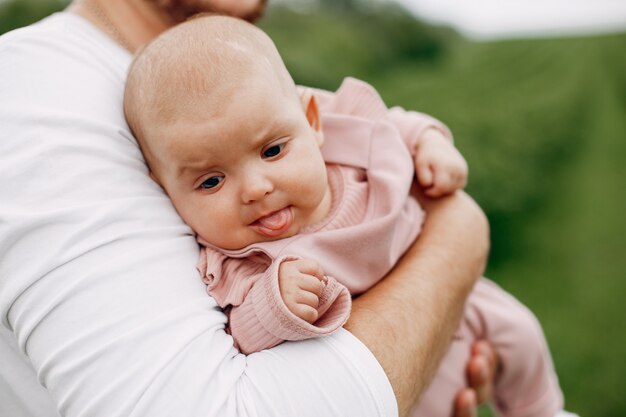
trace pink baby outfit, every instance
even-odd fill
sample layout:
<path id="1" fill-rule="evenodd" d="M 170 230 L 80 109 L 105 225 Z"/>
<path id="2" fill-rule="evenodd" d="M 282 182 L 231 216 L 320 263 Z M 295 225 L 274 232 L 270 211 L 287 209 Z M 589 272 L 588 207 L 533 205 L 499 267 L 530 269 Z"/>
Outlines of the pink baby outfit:
<path id="1" fill-rule="evenodd" d="M 332 197 L 332 209 L 323 221 L 292 237 L 270 242 L 257 243 L 236 251 L 219 249 L 200 239 L 205 248 L 199 264 L 209 292 L 223 307 L 230 306 L 230 331 L 242 352 L 249 353 L 268 348 L 285 340 L 299 340 L 332 333 L 346 321 L 349 315 L 351 294 L 361 293 L 379 281 L 393 266 L 418 235 L 424 214 L 415 200 L 407 198 L 413 179 L 413 161 L 399 132 L 389 119 L 388 110 L 376 92 L 368 84 L 347 78 L 335 96 L 316 91 L 325 140 L 322 152 L 327 165 Z M 310 324 L 292 314 L 283 303 L 279 292 L 277 270 L 282 261 L 302 258 L 320 260 L 326 279 L 317 322 Z M 447 132 L 443 125 L 430 117 L 416 113 L 398 112 L 407 138 L 417 138 L 425 128 L 435 126 Z"/>
<path id="2" fill-rule="evenodd" d="M 320 110 L 325 141 L 322 151 L 326 163 L 333 201 L 329 215 L 319 223 L 290 238 L 256 244 L 234 251 L 219 249 L 200 239 L 203 249 L 198 265 L 209 292 L 221 306 L 230 309 L 230 331 L 242 353 L 250 353 L 271 347 L 285 340 L 300 340 L 329 334 L 343 325 L 349 316 L 351 297 L 368 289 L 386 275 L 419 234 L 424 215 L 416 200 L 410 196 L 414 172 L 412 152 L 415 141 L 427 127 L 439 129 L 451 138 L 448 129 L 437 120 L 421 113 L 405 111 L 399 108 L 388 109 L 376 91 L 366 83 L 348 77 L 335 94 L 314 91 Z M 424 398 L 414 415 L 429 416 L 449 416 L 454 395 L 465 385 L 464 372 L 471 341 L 485 337 L 493 343 L 508 371 L 498 382 L 506 382 L 497 398 L 499 411 L 508 416 L 552 416 L 563 405 L 560 392 L 541 330 L 531 313 L 493 283 L 482 279 L 468 300 L 465 318 L 433 384 L 436 392 Z M 283 303 L 278 286 L 278 268 L 283 261 L 310 258 L 319 262 L 326 276 L 316 322 L 311 324 L 293 315 Z M 528 355 L 528 344 L 534 344 L 536 354 Z M 520 332 L 522 339 L 514 335 L 525 326 L 529 330 Z M 480 309 L 483 304 L 490 306 L 487 314 Z M 525 367 L 530 355 L 532 360 L 528 373 Z M 505 311 L 512 317 L 500 320 Z M 510 344 L 520 342 L 519 348 Z"/>

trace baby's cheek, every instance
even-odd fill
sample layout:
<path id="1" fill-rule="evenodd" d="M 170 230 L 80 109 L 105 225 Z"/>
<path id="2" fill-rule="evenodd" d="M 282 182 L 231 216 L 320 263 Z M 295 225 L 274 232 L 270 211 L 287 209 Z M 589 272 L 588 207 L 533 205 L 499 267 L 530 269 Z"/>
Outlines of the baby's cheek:
<path id="1" fill-rule="evenodd" d="M 225 233 L 230 227 L 231 220 L 219 206 L 215 206 L 209 207 L 201 201 L 197 201 L 187 209 L 187 213 L 183 218 L 192 228 L 197 235 L 209 242 L 218 246 L 223 246 L 220 240 L 225 238 L 231 234 Z"/>
<path id="2" fill-rule="evenodd" d="M 306 191 L 309 197 L 313 200 L 318 200 L 322 198 L 325 192 L 328 185 L 328 182 L 326 170 L 320 170 L 309 172 L 309 175 L 307 179 L 307 189 Z"/>

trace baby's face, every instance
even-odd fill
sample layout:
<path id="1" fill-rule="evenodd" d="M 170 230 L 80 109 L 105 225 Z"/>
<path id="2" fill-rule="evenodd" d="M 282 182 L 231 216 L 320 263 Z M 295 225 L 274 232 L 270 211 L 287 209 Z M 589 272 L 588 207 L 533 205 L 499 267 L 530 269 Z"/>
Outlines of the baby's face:
<path id="1" fill-rule="evenodd" d="M 158 146 L 153 146 L 155 157 L 151 163 L 154 175 L 167 192 L 179 213 L 198 235 L 211 244 L 226 249 L 239 249 L 251 244 L 288 237 L 296 234 L 303 228 L 322 219 L 331 205 L 325 165 L 320 150 L 322 133 L 311 127 L 296 96 L 288 97 L 269 83 L 256 83 L 248 86 L 239 86 L 220 100 L 223 105 L 218 107 L 202 99 L 181 117 L 168 122 L 158 120 L 150 129 L 158 135 Z"/>

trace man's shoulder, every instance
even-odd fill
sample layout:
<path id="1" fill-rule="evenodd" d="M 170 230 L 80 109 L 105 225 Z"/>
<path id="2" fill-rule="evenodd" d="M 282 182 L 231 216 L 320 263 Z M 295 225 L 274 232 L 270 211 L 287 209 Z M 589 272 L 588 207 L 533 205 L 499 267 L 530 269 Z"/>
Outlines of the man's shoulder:
<path id="1" fill-rule="evenodd" d="M 0 50 L 26 53 L 30 51 L 27 47 L 32 47 L 31 52 L 39 48 L 56 40 L 66 32 L 65 27 L 72 24 L 72 20 L 67 18 L 67 13 L 56 13 L 30 25 L 14 29 L 0 36 Z"/>
<path id="2" fill-rule="evenodd" d="M 71 70 L 73 66 L 84 64 L 88 67 L 88 72 L 93 72 L 94 63 L 104 67 L 117 68 L 123 74 L 126 70 L 131 58 L 129 54 L 118 46 L 105 35 L 84 19 L 76 15 L 66 12 L 60 12 L 47 17 L 42 20 L 31 25 L 13 30 L 0 36 L 0 51 L 3 57 L 0 66 L 0 71 L 5 74 L 9 73 L 12 79 L 18 74 L 24 71 L 31 72 L 37 68 L 47 69 L 49 71 L 65 68 L 66 72 Z M 97 61 L 99 56 L 102 64 Z"/>

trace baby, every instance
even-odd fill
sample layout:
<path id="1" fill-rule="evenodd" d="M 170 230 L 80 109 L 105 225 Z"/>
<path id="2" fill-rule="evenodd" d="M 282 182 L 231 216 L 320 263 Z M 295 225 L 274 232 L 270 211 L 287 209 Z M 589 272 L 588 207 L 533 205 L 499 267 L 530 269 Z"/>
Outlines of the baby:
<path id="1" fill-rule="evenodd" d="M 203 248 L 198 265 L 209 292 L 229 314 L 229 330 L 241 352 L 252 353 L 288 340 L 299 340 L 330 334 L 347 321 L 352 296 L 363 292 L 382 278 L 418 236 L 424 215 L 411 192 L 415 177 L 428 196 L 438 197 L 465 187 L 468 166 L 453 145 L 448 131 L 439 121 L 420 113 L 387 108 L 372 86 L 347 78 L 336 93 L 297 89 L 271 40 L 258 28 L 237 19 L 206 15 L 189 21 L 159 37 L 142 51 L 131 66 L 125 97 L 125 115 L 140 145 L 154 180 L 166 191 L 180 215 L 195 232 Z M 531 312 L 494 284 L 482 278 L 469 298 L 457 338 L 490 340 L 503 363 L 495 387 L 496 406 L 502 416 L 556 416 L 562 409 L 562 396 L 541 329 Z M 437 377 L 415 415 L 445 415 L 448 409 L 435 405 L 427 409 L 422 404 L 451 404 L 454 395 L 464 384 L 464 360 L 449 352 L 440 368 L 455 376 Z"/>

